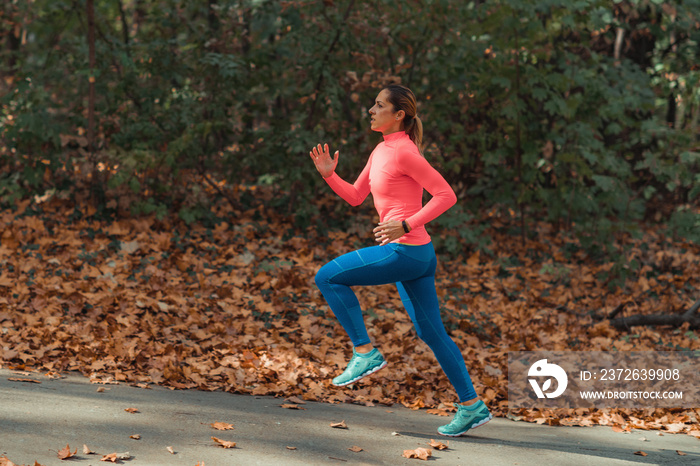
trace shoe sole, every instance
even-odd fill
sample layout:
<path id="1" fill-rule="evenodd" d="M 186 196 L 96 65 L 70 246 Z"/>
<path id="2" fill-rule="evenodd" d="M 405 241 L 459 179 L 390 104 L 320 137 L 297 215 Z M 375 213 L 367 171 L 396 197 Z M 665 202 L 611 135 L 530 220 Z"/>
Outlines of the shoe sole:
<path id="1" fill-rule="evenodd" d="M 450 437 L 457 437 L 461 436 L 470 430 L 472 430 L 482 426 L 489 422 L 491 419 L 492 421 L 493 416 L 489 413 L 489 416 L 481 421 L 471 426 L 463 431 L 459 433 L 453 434 L 446 434 L 439 431 L 438 432 L 439 435 Z"/>
<path id="2" fill-rule="evenodd" d="M 383 363 L 376 367 L 347 382 L 341 384 L 337 384 L 332 382 L 333 385 L 339 387 L 345 386 L 353 383 L 380 370 L 387 366 L 387 362 L 385 360 Z"/>

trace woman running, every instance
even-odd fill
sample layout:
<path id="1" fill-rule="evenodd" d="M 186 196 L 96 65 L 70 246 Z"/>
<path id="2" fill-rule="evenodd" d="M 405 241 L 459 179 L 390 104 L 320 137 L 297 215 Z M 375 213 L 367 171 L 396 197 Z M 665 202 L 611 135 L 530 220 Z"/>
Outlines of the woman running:
<path id="1" fill-rule="evenodd" d="M 366 329 L 358 299 L 350 287 L 396 283 L 402 301 L 420 338 L 428 344 L 457 393 L 460 403 L 455 403 L 458 412 L 450 423 L 438 428 L 440 435 L 459 436 L 488 422 L 492 417 L 487 407 L 477 396 L 460 350 L 446 332 L 441 316 L 435 287 L 436 255 L 425 225 L 456 204 L 456 196 L 449 185 L 421 154 L 422 124 L 417 115 L 416 99 L 412 91 L 404 86 L 393 84 L 381 90 L 369 112 L 372 130 L 382 133 L 384 140 L 377 145 L 355 183 L 350 185 L 335 173 L 338 162 L 339 150 L 331 157 L 327 144 L 314 146 L 310 155 L 317 169 L 331 188 L 352 206 L 360 205 L 371 191 L 380 220 L 373 232 L 379 245 L 344 254 L 323 266 L 316 275 L 316 284 L 353 343 L 353 356 L 344 372 L 333 380 L 333 385 L 342 386 L 350 384 L 385 367 L 387 363 L 377 348 L 372 345 Z M 422 202 L 423 188 L 433 196 L 424 207 Z"/>

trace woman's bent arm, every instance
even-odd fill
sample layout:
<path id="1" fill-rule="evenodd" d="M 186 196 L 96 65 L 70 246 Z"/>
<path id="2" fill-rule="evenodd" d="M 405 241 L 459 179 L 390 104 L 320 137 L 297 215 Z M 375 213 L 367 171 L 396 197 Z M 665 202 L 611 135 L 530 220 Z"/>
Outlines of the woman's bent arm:
<path id="1" fill-rule="evenodd" d="M 311 150 L 309 154 L 317 169 L 324 179 L 337 194 L 351 205 L 356 206 L 361 204 L 370 192 L 369 183 L 369 174 L 370 160 L 366 165 L 354 185 L 352 185 L 340 178 L 335 172 L 338 163 L 339 155 L 339 151 L 335 152 L 334 157 L 331 158 L 328 144 L 319 144 Z"/>
<path id="2" fill-rule="evenodd" d="M 443 213 L 455 204 L 457 200 L 456 195 L 447 181 L 441 176 L 439 172 L 430 165 L 425 158 L 417 154 L 402 152 L 397 155 L 397 160 L 406 175 L 410 176 L 432 195 L 430 201 L 423 206 L 420 211 L 410 217 L 405 219 L 412 229 L 418 228 L 433 220 Z"/>
<path id="3" fill-rule="evenodd" d="M 351 184 L 339 177 L 335 172 L 330 176 L 324 179 L 333 190 L 337 194 L 352 206 L 359 206 L 366 198 L 370 191 L 369 179 L 370 159 L 354 184 Z"/>

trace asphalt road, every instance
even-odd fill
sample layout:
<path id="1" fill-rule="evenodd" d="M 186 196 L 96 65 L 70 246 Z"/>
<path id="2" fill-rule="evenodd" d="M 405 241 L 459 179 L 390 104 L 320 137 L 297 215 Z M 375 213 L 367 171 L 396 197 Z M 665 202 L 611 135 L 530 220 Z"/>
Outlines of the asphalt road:
<path id="1" fill-rule="evenodd" d="M 654 431 L 614 432 L 610 427 L 553 427 L 497 418 L 466 436 L 454 439 L 439 436 L 435 429 L 450 419 L 428 414 L 424 410 L 414 411 L 399 405 L 369 407 L 347 404 L 305 403 L 301 409 L 283 409 L 285 399 L 192 390 L 175 391 L 160 387 L 145 389 L 125 385 L 96 385 L 80 375 L 71 374 L 61 379 L 50 379 L 39 373 L 24 375 L 0 368 L 0 466 L 4 455 L 17 465 L 97 465 L 113 464 L 101 461 L 104 455 L 129 452 L 130 459 L 120 460 L 121 465 L 204 465 L 208 466 L 233 465 L 423 465 L 422 460 L 403 458 L 403 451 L 426 447 L 432 438 L 450 444 L 447 450 L 433 449 L 432 456 L 425 464 L 446 465 L 575 465 L 579 466 L 660 464 L 667 465 L 700 465 L 700 440 L 687 435 L 659 434 Z M 57 453 L 67 446 L 78 452 L 73 457 L 60 461 Z M 210 425 L 217 422 L 231 423 L 234 430 L 217 431 Z M 236 447 L 227 449 L 217 445 L 211 437 L 236 443 Z M 329 426 L 345 420 L 346 429 Z M 32 379 L 41 383 L 9 380 L 13 378 Z M 87 445 L 94 454 L 83 454 L 83 445 Z M 348 450 L 355 445 L 363 450 L 356 452 Z M 136 408 L 138 413 L 128 413 L 126 408 Z M 642 450 L 647 456 L 635 455 Z"/>

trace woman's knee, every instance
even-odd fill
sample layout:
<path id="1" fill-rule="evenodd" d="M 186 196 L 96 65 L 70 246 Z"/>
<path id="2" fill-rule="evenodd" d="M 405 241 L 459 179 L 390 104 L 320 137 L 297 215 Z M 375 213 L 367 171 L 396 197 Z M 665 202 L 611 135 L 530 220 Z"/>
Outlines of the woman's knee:
<path id="1" fill-rule="evenodd" d="M 330 281 L 332 276 L 330 272 L 330 268 L 327 263 L 316 273 L 315 278 L 315 282 L 318 287 L 321 288 L 330 284 Z"/>
<path id="2" fill-rule="evenodd" d="M 324 286 L 327 281 L 327 277 L 322 273 L 322 269 L 316 273 L 315 277 L 315 281 L 316 285 L 320 288 Z"/>
<path id="3" fill-rule="evenodd" d="M 428 345 L 432 349 L 444 345 L 449 337 L 446 332 L 444 328 L 440 329 L 436 329 L 431 325 L 427 325 L 425 326 L 415 326 L 416 332 L 418 337 Z"/>

